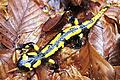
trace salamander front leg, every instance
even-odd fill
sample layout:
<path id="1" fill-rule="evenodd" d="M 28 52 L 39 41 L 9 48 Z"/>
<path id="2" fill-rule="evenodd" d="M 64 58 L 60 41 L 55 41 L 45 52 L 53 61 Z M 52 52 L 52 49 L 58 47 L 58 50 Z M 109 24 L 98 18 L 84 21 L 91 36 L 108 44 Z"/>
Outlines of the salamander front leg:
<path id="1" fill-rule="evenodd" d="M 16 49 L 16 51 L 20 51 L 20 53 L 27 52 L 27 50 L 32 49 L 36 51 L 40 50 L 39 49 L 39 48 L 35 43 L 31 42 L 24 44 L 19 44 Z"/>
<path id="2" fill-rule="evenodd" d="M 35 50 L 36 51 L 40 50 L 39 49 L 39 48 L 35 43 L 31 42 L 24 44 L 24 48 L 27 49 L 31 48 Z"/>

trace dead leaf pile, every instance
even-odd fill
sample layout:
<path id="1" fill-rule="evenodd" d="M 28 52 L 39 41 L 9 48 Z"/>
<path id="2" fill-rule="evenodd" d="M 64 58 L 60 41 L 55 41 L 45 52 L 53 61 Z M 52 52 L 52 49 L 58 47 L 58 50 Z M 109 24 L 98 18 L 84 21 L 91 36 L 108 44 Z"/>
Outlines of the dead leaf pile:
<path id="1" fill-rule="evenodd" d="M 0 80 L 119 80 L 120 78 L 120 2 L 115 0 L 60 0 L 1 0 L 0 3 Z M 59 69 L 58 73 L 54 73 L 50 68 L 48 65 L 42 65 L 38 68 L 30 72 L 23 72 L 19 70 L 14 71 L 10 71 L 18 66 L 16 66 L 18 55 L 19 54 L 15 54 L 15 49 L 17 44 L 22 44 L 30 42 L 33 42 L 37 44 L 40 48 L 40 49 L 44 47 L 54 36 L 62 30 L 67 22 L 66 20 L 67 14 L 66 10 L 69 10 L 71 14 L 72 14 L 79 19 L 81 23 L 87 19 L 89 19 L 99 12 L 100 8 L 101 8 L 110 1 L 115 4 L 115 5 L 111 7 L 93 27 L 90 31 L 86 38 L 85 36 L 83 40 L 84 45 L 79 49 L 74 49 L 70 48 L 71 44 L 67 45 L 66 47 L 62 49 L 57 51 L 55 55 L 51 56 L 59 65 Z"/>

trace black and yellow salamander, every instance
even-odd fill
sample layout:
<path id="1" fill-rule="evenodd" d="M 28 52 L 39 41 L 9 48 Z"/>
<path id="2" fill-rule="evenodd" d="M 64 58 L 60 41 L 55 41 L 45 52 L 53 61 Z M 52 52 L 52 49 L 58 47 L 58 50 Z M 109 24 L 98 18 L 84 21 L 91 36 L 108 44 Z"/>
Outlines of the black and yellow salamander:
<path id="1" fill-rule="evenodd" d="M 34 69 L 41 65 L 42 62 L 43 64 L 45 59 L 46 60 L 50 63 L 53 64 L 55 64 L 55 61 L 51 59 L 48 58 L 53 55 L 53 53 L 54 55 L 57 50 L 58 52 L 58 49 L 62 48 L 66 45 L 66 41 L 67 41 L 71 38 L 77 35 L 81 35 L 82 34 L 84 30 L 89 29 L 97 22 L 104 13 L 111 5 L 112 4 L 109 4 L 107 5 L 97 13 L 94 17 L 89 20 L 86 21 L 79 25 L 77 19 L 72 19 L 75 21 L 73 21 L 75 25 L 65 29 L 61 32 L 56 35 L 55 38 L 52 39 L 44 48 L 39 51 L 39 47 L 33 43 L 28 43 L 23 45 L 21 49 L 22 50 L 23 50 L 22 54 L 20 59 L 18 60 L 17 65 L 20 70 L 29 71 Z M 36 51 L 31 52 L 33 51 L 29 52 L 24 52 L 25 49 L 28 49 L 31 48 L 35 50 Z"/>

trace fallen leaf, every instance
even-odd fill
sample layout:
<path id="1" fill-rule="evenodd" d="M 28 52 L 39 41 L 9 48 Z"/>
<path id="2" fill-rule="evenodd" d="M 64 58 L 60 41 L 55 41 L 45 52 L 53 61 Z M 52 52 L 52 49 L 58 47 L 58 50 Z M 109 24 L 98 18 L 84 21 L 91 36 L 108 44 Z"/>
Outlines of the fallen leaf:
<path id="1" fill-rule="evenodd" d="M 0 50 L 0 79 L 4 80 L 6 77 L 9 77 L 8 71 L 13 68 L 14 68 L 14 64 L 12 63 L 11 56 L 11 51 L 10 50 L 2 49 L 4 50 Z"/>
<path id="2" fill-rule="evenodd" d="M 77 68 L 83 76 L 84 75 L 85 75 L 91 79 L 99 80 L 97 79 L 104 80 L 114 80 L 115 76 L 115 72 L 112 66 L 101 56 L 100 56 L 93 46 L 92 46 L 88 43 L 83 47 L 81 48 L 79 53 L 78 53 L 72 58 L 74 61 L 74 65 L 78 67 Z"/>
<path id="3" fill-rule="evenodd" d="M 89 37 L 90 43 L 92 43 L 92 44 L 96 49 L 99 53 L 100 54 L 103 56 L 107 56 L 111 53 L 110 52 L 114 47 L 115 42 L 116 40 L 115 33 L 113 31 L 112 27 L 114 27 L 114 26 L 104 21 L 105 22 L 102 21 L 101 21 L 97 22 L 97 24 L 93 27 L 93 31 L 92 29 Z"/>
<path id="4" fill-rule="evenodd" d="M 42 9 L 33 1 L 31 0 L 30 1 L 24 0 L 20 0 L 19 2 L 16 0 L 9 0 L 9 5 L 10 9 L 9 9 L 11 13 L 12 16 L 10 17 L 9 22 L 13 22 L 12 23 L 11 25 L 15 27 L 14 28 L 16 32 L 19 44 L 20 43 L 33 42 L 37 42 L 38 38 L 39 38 L 40 32 L 41 30 L 40 25 L 47 21 L 49 17 L 43 13 Z"/>
<path id="5" fill-rule="evenodd" d="M 115 66 L 120 66 L 120 38 L 117 39 L 119 40 L 117 40 L 114 48 L 111 52 L 109 56 L 108 62 L 112 65 Z"/>
<path id="6" fill-rule="evenodd" d="M 120 66 L 113 66 L 113 67 L 115 70 L 116 78 L 114 79 L 119 80 L 120 78 Z"/>

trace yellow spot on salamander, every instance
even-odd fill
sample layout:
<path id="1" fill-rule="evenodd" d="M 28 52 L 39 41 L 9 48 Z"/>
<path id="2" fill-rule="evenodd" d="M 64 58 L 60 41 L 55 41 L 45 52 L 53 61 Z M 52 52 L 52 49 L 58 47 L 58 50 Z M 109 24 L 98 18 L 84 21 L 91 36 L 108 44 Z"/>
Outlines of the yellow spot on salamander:
<path id="1" fill-rule="evenodd" d="M 34 45 L 34 48 L 37 52 L 39 49 L 40 48 L 36 45 Z"/>
<path id="2" fill-rule="evenodd" d="M 54 54 L 58 49 L 58 47 L 56 47 L 44 56 L 46 57 L 44 58 L 47 58 Z"/>
<path id="3" fill-rule="evenodd" d="M 77 30 L 72 33 L 67 35 L 65 38 L 67 40 L 71 38 L 71 37 L 76 35 L 80 33 L 81 33 L 82 30 L 79 28 Z"/>
<path id="4" fill-rule="evenodd" d="M 43 10 L 43 12 L 48 14 L 49 12 L 48 8 L 46 6 Z"/>
<path id="5" fill-rule="evenodd" d="M 59 44 L 59 47 L 58 48 L 62 47 L 63 49 L 64 45 L 64 42 L 62 40 Z"/>
<path id="6" fill-rule="evenodd" d="M 55 61 L 53 59 L 49 59 L 49 61 L 48 62 L 52 64 L 55 64 Z"/>
<path id="7" fill-rule="evenodd" d="M 33 68 L 36 68 L 41 64 L 41 60 L 37 60 L 37 61 L 33 66 Z"/>
<path id="8" fill-rule="evenodd" d="M 79 37 L 82 38 L 83 38 L 83 33 L 79 34 Z"/>
<path id="9" fill-rule="evenodd" d="M 50 43 L 50 44 L 54 44 L 61 36 L 61 33 L 59 33 Z"/>
<path id="10" fill-rule="evenodd" d="M 79 35 L 77 34 L 81 33 L 82 30 L 79 28 L 78 27 L 77 31 L 73 32 L 72 35 L 72 36 Z"/>
<path id="11" fill-rule="evenodd" d="M 77 18 L 75 18 L 74 23 L 76 26 L 77 24 L 78 26 L 79 22 Z"/>
<path id="12" fill-rule="evenodd" d="M 23 60 L 28 60 L 28 56 L 25 54 L 23 54 L 22 59 Z"/>
<path id="13" fill-rule="evenodd" d="M 35 52 L 29 52 L 26 54 L 33 56 L 37 56 L 37 53 Z"/>
<path id="14" fill-rule="evenodd" d="M 90 29 L 94 24 L 95 23 L 90 23 L 87 27 L 87 29 Z"/>
<path id="15" fill-rule="evenodd" d="M 33 70 L 33 68 L 28 68 L 31 70 Z"/>
<path id="16" fill-rule="evenodd" d="M 93 22 L 90 21 L 92 20 L 88 20 L 84 22 L 83 21 L 82 25 L 86 25 L 87 29 L 89 29 L 93 26 L 96 21 L 97 20 L 93 20 Z M 88 25 L 88 23 L 89 23 L 89 24 Z"/>
<path id="17" fill-rule="evenodd" d="M 83 25 L 87 25 L 90 21 L 91 20 L 86 20 L 86 21 L 81 24 Z"/>
<path id="18" fill-rule="evenodd" d="M 65 38 L 66 40 L 70 39 L 71 35 L 72 34 L 68 34 Z"/>
<path id="19" fill-rule="evenodd" d="M 40 52 L 44 53 L 47 49 L 48 51 L 48 49 L 50 45 L 48 45 Z"/>
<path id="20" fill-rule="evenodd" d="M 31 64 L 29 63 L 25 63 L 24 66 L 28 68 L 31 68 Z"/>
<path id="21" fill-rule="evenodd" d="M 26 49 L 30 47 L 29 45 L 26 45 L 25 48 Z"/>

